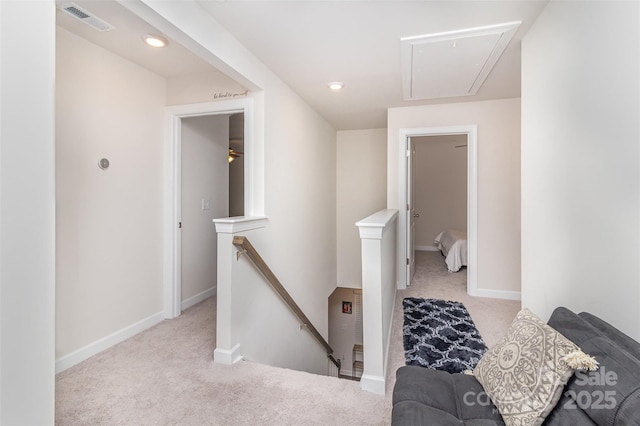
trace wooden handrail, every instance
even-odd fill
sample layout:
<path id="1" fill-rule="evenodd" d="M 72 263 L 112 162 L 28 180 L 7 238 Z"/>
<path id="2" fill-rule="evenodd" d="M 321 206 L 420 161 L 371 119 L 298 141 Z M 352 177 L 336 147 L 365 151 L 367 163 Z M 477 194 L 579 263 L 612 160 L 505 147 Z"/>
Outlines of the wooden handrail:
<path id="1" fill-rule="evenodd" d="M 341 365 L 340 361 L 335 359 L 332 355 L 334 351 L 328 343 L 311 322 L 281 283 L 246 237 L 242 236 L 235 236 L 232 243 L 241 251 L 239 252 L 247 255 L 277 293 L 322 346 L 325 348 L 328 358 L 340 369 Z"/>

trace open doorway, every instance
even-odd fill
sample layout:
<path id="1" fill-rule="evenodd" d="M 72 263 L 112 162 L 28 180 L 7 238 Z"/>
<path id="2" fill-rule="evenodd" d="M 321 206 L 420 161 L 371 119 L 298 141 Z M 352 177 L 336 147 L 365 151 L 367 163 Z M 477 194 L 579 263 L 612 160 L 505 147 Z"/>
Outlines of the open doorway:
<path id="1" fill-rule="evenodd" d="M 415 210 L 414 201 L 415 172 L 418 167 L 414 162 L 415 158 L 412 142 L 419 137 L 458 135 L 466 137 L 467 175 L 467 195 L 466 223 L 467 235 L 467 293 L 475 296 L 477 287 L 477 273 L 476 269 L 477 259 L 477 125 L 463 126 L 401 129 L 399 141 L 400 156 L 399 161 L 399 191 L 400 199 L 399 208 L 398 264 L 407 266 L 398 268 L 398 288 L 403 289 L 410 285 L 413 269 L 415 265 L 415 247 L 414 236 L 416 231 L 415 224 L 416 215 L 421 213 Z"/>
<path id="2" fill-rule="evenodd" d="M 237 113 L 229 116 L 229 139 L 228 168 L 229 189 L 228 200 L 228 213 L 227 217 L 233 217 L 244 216 L 244 120 L 244 113 Z"/>
<path id="3" fill-rule="evenodd" d="M 443 251 L 443 262 L 447 262 L 447 267 L 451 273 L 467 267 L 467 252 L 466 248 L 467 220 L 467 134 L 456 135 L 440 135 L 411 137 L 413 148 L 413 162 L 415 166 L 412 174 L 413 182 L 412 186 L 414 230 L 412 237 L 415 251 Z M 457 239 L 450 245 L 454 235 Z"/>
<path id="4" fill-rule="evenodd" d="M 216 293 L 217 273 L 217 238 L 212 219 L 228 217 L 233 213 L 242 215 L 249 208 L 250 192 L 246 188 L 248 170 L 245 164 L 250 161 L 252 153 L 252 142 L 250 128 L 252 121 L 252 102 L 250 97 L 238 100 L 179 106 L 167 108 L 169 131 L 165 148 L 165 265 L 164 284 L 165 318 L 175 318 L 186 308 Z"/>
<path id="5" fill-rule="evenodd" d="M 217 236 L 211 221 L 215 219 L 229 217 L 232 206 L 241 216 L 244 209 L 243 190 L 243 156 L 244 152 L 243 131 L 244 113 L 237 113 L 230 115 L 225 114 L 188 117 L 182 119 L 181 134 L 181 177 L 180 181 L 181 241 L 180 266 L 181 310 L 185 310 L 215 294 L 217 281 Z M 234 148 L 230 146 L 233 139 Z"/>

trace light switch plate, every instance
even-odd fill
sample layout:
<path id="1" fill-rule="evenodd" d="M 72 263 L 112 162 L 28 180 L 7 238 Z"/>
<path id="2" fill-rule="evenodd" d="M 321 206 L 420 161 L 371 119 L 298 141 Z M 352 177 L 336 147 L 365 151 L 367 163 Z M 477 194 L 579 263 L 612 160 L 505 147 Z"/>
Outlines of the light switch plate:
<path id="1" fill-rule="evenodd" d="M 202 199 L 202 210 L 210 210 L 211 208 L 211 200 L 207 199 Z"/>

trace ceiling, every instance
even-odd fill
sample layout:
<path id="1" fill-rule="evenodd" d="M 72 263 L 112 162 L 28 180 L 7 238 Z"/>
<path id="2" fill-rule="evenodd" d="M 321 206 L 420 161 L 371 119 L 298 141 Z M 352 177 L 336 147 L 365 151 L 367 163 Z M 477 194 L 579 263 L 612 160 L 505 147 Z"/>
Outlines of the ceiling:
<path id="1" fill-rule="evenodd" d="M 386 128 L 387 107 L 393 107 L 520 97 L 520 41 L 549 0 L 505 0 L 491 1 L 469 0 L 421 1 L 388 0 L 384 1 L 332 1 L 306 0 L 272 1 L 195 0 L 213 17 L 338 130 Z M 469 96 L 406 101 L 403 97 L 401 53 L 401 38 L 514 22 L 523 21 L 477 93 Z M 152 30 L 147 23 L 137 18 L 113 1 L 83 1 L 76 3 L 99 15 L 123 33 L 109 41 L 81 22 L 66 22 L 66 17 L 59 17 L 59 24 L 84 37 L 166 77 L 210 70 L 211 66 L 175 43 L 170 43 L 171 55 L 148 51 L 139 41 L 141 34 Z M 345 88 L 336 92 L 328 89 L 327 82 L 342 81 Z M 451 63 L 451 77 L 458 75 Z"/>
<path id="2" fill-rule="evenodd" d="M 387 107 L 392 107 L 516 97 L 520 96 L 520 41 L 548 1 L 508 0 L 490 1 L 462 0 L 430 1 L 303 1 L 237 1 L 199 0 L 200 4 L 220 23 L 263 62 L 332 124 L 336 129 L 386 128 Z M 493 69 L 475 96 L 404 102 L 401 69 L 401 38 L 505 23 L 518 20 L 523 22 Z M 326 83 L 337 80 L 346 84 L 340 92 L 329 91 Z"/>
<path id="3" fill-rule="evenodd" d="M 113 30 L 104 32 L 98 31 L 90 26 L 68 14 L 61 11 L 59 7 L 56 11 L 56 24 L 61 27 L 79 36 L 151 71 L 165 78 L 177 77 L 201 73 L 218 72 L 215 68 L 174 41 L 170 40 L 168 46 L 162 49 L 151 48 L 143 43 L 142 36 L 148 33 L 157 33 L 154 27 L 135 15 L 115 1 L 111 0 L 57 0 L 56 3 L 60 6 L 72 3 L 78 6 L 83 10 L 113 26 Z"/>

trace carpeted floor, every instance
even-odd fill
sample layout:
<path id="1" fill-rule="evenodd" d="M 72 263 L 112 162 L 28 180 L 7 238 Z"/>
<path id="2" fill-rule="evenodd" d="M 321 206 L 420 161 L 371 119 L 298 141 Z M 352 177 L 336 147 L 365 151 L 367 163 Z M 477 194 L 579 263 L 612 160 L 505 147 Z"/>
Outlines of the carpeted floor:
<path id="1" fill-rule="evenodd" d="M 215 344 L 215 297 L 203 302 L 186 311 L 177 319 L 164 322 L 59 374 L 56 379 L 56 425 L 237 425 L 334 424 L 385 425 L 390 423 L 391 397 L 396 369 L 405 364 L 402 340 L 402 298 L 407 297 L 426 297 L 460 301 L 465 304 L 489 348 L 504 334 L 520 306 L 519 302 L 472 298 L 466 295 L 466 270 L 453 274 L 449 273 L 440 254 L 435 252 L 418 252 L 417 271 L 413 286 L 397 295 L 388 367 L 386 396 L 378 396 L 361 391 L 357 382 L 245 362 L 230 366 L 212 363 L 212 355 Z"/>

